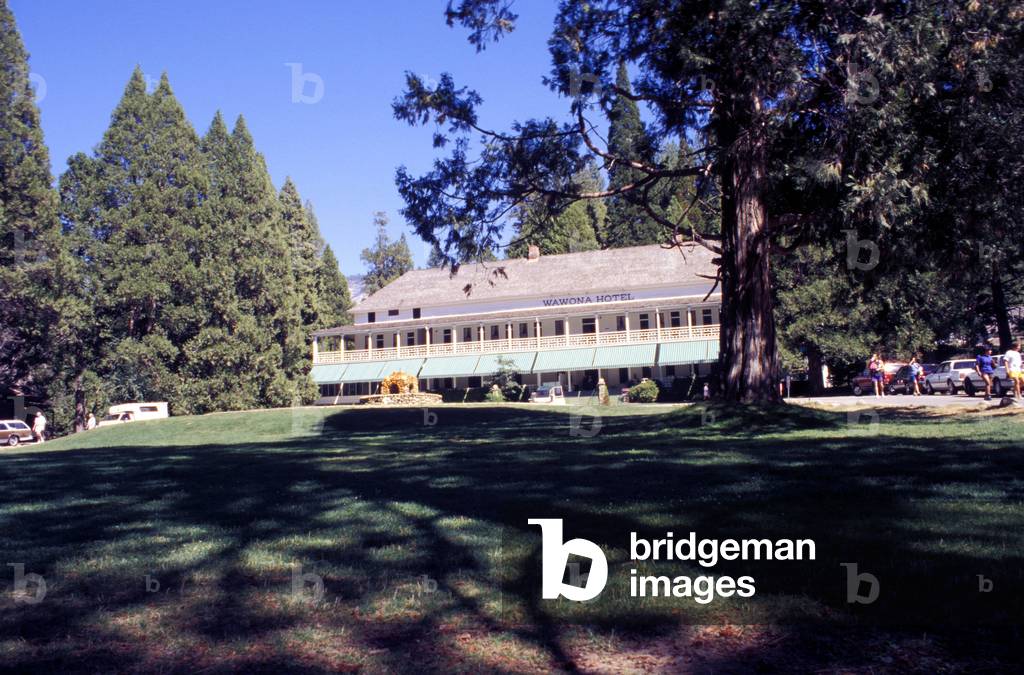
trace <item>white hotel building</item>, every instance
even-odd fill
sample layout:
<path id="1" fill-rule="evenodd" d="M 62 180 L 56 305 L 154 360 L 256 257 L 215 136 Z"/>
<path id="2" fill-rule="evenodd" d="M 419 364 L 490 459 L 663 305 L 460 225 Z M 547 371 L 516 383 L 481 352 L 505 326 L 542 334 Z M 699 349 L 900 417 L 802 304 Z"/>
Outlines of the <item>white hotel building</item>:
<path id="1" fill-rule="evenodd" d="M 409 271 L 353 308 L 354 324 L 314 332 L 312 375 L 320 390 L 319 404 L 354 403 L 360 396 L 376 392 L 381 379 L 398 370 L 418 376 L 421 391 L 482 386 L 497 369 L 497 359 L 503 356 L 514 361 L 526 386 L 560 380 L 570 392 L 603 377 L 614 394 L 627 383 L 647 376 L 669 382 L 672 378 L 707 374 L 718 358 L 720 294 L 711 292 L 715 270 L 710 251 L 698 245 L 684 244 L 670 248 L 656 245 L 542 256 L 532 247 L 529 257 L 462 265 L 454 276 L 442 268 Z"/>

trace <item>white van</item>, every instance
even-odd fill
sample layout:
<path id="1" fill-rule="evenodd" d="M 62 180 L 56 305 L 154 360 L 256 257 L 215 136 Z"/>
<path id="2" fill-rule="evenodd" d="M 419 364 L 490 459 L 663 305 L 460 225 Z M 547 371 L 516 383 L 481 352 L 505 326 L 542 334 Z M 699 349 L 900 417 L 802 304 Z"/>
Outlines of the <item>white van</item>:
<path id="1" fill-rule="evenodd" d="M 99 427 L 129 422 L 145 420 L 168 418 L 168 404 L 164 402 L 154 402 L 152 403 L 129 403 L 111 406 L 106 416 L 98 422 Z"/>
<path id="2" fill-rule="evenodd" d="M 535 391 L 531 393 L 529 401 L 533 403 L 539 403 L 553 405 L 566 405 L 563 389 L 560 382 L 552 382 L 550 383 L 544 383 Z"/>

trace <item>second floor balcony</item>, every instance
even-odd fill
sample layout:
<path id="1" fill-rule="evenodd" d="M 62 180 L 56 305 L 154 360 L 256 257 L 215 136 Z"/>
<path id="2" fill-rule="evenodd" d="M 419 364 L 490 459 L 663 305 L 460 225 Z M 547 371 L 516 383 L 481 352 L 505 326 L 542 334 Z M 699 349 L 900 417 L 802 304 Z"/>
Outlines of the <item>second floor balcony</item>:
<path id="1" fill-rule="evenodd" d="M 712 324 L 630 330 L 617 330 L 559 334 L 462 341 L 456 340 L 457 332 L 453 331 L 447 340 L 438 343 L 410 345 L 397 344 L 391 347 L 358 349 L 314 350 L 314 364 L 321 365 L 368 361 L 443 356 L 551 350 L 578 347 L 587 347 L 705 340 L 719 338 L 720 324 Z"/>

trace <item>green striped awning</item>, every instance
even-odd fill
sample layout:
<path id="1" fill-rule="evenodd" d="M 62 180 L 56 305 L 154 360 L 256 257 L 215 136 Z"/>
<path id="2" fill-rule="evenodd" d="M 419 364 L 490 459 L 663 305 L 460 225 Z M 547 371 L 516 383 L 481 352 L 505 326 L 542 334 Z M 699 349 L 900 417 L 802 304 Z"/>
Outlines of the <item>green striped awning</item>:
<path id="1" fill-rule="evenodd" d="M 346 364 L 327 364 L 325 365 L 314 365 L 311 370 L 310 374 L 315 383 L 320 384 L 333 384 L 343 382 L 342 377 L 346 369 Z"/>
<path id="2" fill-rule="evenodd" d="M 607 368 L 653 366 L 655 363 L 656 343 L 644 344 L 597 347 L 592 367 L 596 368 Z"/>
<path id="3" fill-rule="evenodd" d="M 594 348 L 582 348 L 580 349 L 568 349 L 544 351 L 538 352 L 533 368 L 534 373 L 580 370 L 592 369 L 595 350 Z"/>
<path id="4" fill-rule="evenodd" d="M 420 378 L 452 377 L 473 375 L 479 358 L 476 354 L 475 355 L 459 356 L 428 358 L 419 373 Z"/>
<path id="5" fill-rule="evenodd" d="M 349 364 L 343 376 L 342 382 L 372 382 L 380 379 L 380 375 L 384 362 L 377 361 L 375 362 L 355 363 Z"/>
<path id="6" fill-rule="evenodd" d="M 516 352 L 518 353 L 496 354 L 487 354 L 480 356 L 475 371 L 476 375 L 492 374 L 498 371 L 498 359 L 502 358 L 513 361 L 516 369 L 519 373 L 524 374 L 533 372 L 533 365 L 537 352 Z"/>
<path id="7" fill-rule="evenodd" d="M 381 378 L 386 377 L 395 372 L 400 371 L 410 375 L 417 376 L 424 360 L 423 358 L 417 358 L 413 359 L 403 359 L 386 361 L 381 371 Z"/>
<path id="8" fill-rule="evenodd" d="M 659 343 L 658 365 L 672 365 L 706 363 L 712 363 L 718 361 L 719 347 L 719 340 L 706 340 L 664 343 Z"/>

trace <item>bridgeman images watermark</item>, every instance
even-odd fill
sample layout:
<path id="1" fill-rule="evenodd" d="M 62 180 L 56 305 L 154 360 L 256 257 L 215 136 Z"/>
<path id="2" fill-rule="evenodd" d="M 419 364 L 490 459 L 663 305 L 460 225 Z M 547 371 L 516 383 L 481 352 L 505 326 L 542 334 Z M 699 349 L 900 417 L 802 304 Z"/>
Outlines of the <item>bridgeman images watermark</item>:
<path id="1" fill-rule="evenodd" d="M 680 561 L 693 563 L 710 570 L 721 561 L 814 561 L 816 554 L 816 545 L 812 539 L 722 539 L 701 539 L 692 531 L 679 539 L 669 530 L 662 539 L 648 539 L 639 537 L 636 532 L 631 532 L 629 541 L 630 561 L 648 563 Z M 604 589 L 609 577 L 608 561 L 600 546 L 581 537 L 564 541 L 562 519 L 537 518 L 527 522 L 541 527 L 542 561 L 541 598 L 553 601 L 561 597 L 580 602 L 596 599 Z M 746 574 L 737 578 L 726 575 L 675 576 L 642 574 L 634 565 L 629 571 L 629 595 L 634 598 L 655 597 L 689 598 L 700 604 L 709 604 L 717 598 L 736 596 L 743 598 L 753 597 L 756 593 L 755 578 Z M 570 556 L 590 559 L 590 571 L 584 575 L 574 574 L 572 581 L 580 580 L 582 586 L 564 582 Z M 877 589 L 870 601 L 877 598 Z"/>

